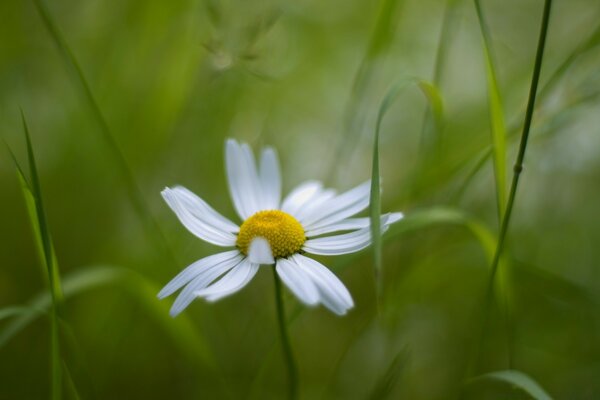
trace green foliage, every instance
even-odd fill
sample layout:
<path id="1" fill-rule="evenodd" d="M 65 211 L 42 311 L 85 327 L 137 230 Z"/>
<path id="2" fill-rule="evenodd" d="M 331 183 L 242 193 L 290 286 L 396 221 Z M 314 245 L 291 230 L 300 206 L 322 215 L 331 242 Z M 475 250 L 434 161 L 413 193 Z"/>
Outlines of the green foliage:
<path id="1" fill-rule="evenodd" d="M 181 184 L 198 194 L 219 212 L 239 224 L 228 196 L 223 161 L 223 142 L 231 136 L 257 149 L 266 144 L 276 149 L 282 164 L 284 195 L 304 179 L 318 179 L 340 192 L 372 177 L 371 207 L 359 216 L 372 218 L 373 248 L 340 257 L 317 257 L 348 287 L 356 306 L 341 319 L 322 308 L 307 308 L 282 286 L 291 344 L 297 366 L 300 398 L 352 399 L 547 398 L 600 398 L 599 280 L 595 264 L 600 255 L 599 185 L 598 107 L 600 102 L 599 5 L 594 1 L 555 2 L 535 110 L 530 110 L 531 124 L 528 153 L 496 279 L 487 287 L 498 240 L 498 220 L 507 204 L 509 171 L 522 131 L 543 3 L 488 1 L 269 1 L 72 2 L 66 0 L 1 1 L 0 88 L 0 135 L 13 149 L 0 158 L 0 360 L 0 398 L 203 398 L 280 399 L 288 390 L 278 334 L 270 273 L 262 268 L 244 290 L 215 304 L 197 300 L 174 320 L 167 314 L 175 296 L 159 301 L 155 294 L 179 271 L 196 260 L 221 250 L 202 242 L 185 230 L 160 198 L 162 187 Z M 379 234 L 380 215 L 403 211 L 405 218 Z M 482 329 L 483 296 L 489 288 L 488 328 Z M 24 135 L 18 106 L 24 108 L 31 133 Z"/>
<path id="2" fill-rule="evenodd" d="M 522 372 L 515 370 L 506 370 L 504 371 L 497 371 L 485 374 L 472 379 L 470 383 L 473 384 L 483 381 L 499 381 L 525 392 L 533 399 L 538 400 L 551 400 L 551 397 L 546 392 L 534 379 Z"/>

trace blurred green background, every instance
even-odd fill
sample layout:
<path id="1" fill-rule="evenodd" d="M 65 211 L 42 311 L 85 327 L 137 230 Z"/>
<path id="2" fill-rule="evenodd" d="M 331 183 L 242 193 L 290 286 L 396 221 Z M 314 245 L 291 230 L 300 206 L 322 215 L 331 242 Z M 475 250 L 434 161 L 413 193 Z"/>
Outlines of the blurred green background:
<path id="1" fill-rule="evenodd" d="M 176 320 L 167 316 L 172 298 L 160 302 L 155 295 L 181 268 L 217 250 L 187 232 L 160 198 L 160 191 L 167 185 L 184 184 L 229 218 L 235 217 L 225 181 L 223 147 L 226 137 L 277 148 L 281 160 L 285 192 L 305 179 L 319 179 L 341 191 L 370 178 L 375 117 L 386 92 L 398 82 L 407 82 L 383 120 L 380 152 L 383 211 L 404 211 L 408 217 L 388 231 L 384 242 L 384 299 L 377 305 L 371 252 L 319 260 L 334 270 L 351 291 L 357 307 L 341 319 L 322 308 L 306 310 L 286 291 L 285 299 L 303 399 L 405 398 L 409 399 L 528 398 L 524 391 L 494 379 L 469 380 L 484 373 L 514 368 L 526 374 L 557 399 L 600 399 L 600 246 L 600 95 L 600 4 L 594 0 L 554 1 L 538 99 L 525 167 L 510 228 L 497 299 L 505 299 L 483 309 L 490 262 L 499 226 L 491 145 L 489 95 L 483 37 L 474 2 L 398 0 L 265 1 L 2 0 L 0 6 L 0 133 L 25 167 L 28 162 L 19 108 L 27 118 L 37 160 L 46 211 L 66 298 L 60 330 L 64 398 L 128 399 L 139 398 L 282 398 L 286 392 L 286 374 L 279 347 L 271 274 L 265 266 L 243 291 L 214 305 L 197 300 Z M 540 0 L 481 1 L 506 129 L 506 174 L 510 180 L 530 83 L 543 4 Z M 22 193 L 9 153 L 2 148 L 0 159 L 0 310 L 29 305 L 48 311 L 46 270 L 40 264 Z M 18 313 L 0 317 L 0 399 L 48 399 L 50 391 L 50 319 L 47 314 Z"/>

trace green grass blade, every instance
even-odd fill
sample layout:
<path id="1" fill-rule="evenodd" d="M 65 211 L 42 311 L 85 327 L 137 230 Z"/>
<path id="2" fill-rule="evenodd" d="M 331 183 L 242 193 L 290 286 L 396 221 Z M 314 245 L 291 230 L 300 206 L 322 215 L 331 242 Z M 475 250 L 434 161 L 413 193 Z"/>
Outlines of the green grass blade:
<path id="1" fill-rule="evenodd" d="M 195 363 L 201 362 L 208 367 L 214 367 L 214 361 L 205 338 L 200 335 L 186 315 L 181 315 L 174 319 L 169 316 L 167 303 L 159 301 L 156 297 L 159 287 L 148 281 L 140 275 L 121 267 L 103 266 L 93 266 L 76 269 L 77 271 L 66 276 L 63 280 L 63 286 L 65 299 L 70 299 L 78 295 L 97 288 L 109 285 L 121 288 L 146 310 L 147 314 L 154 318 L 158 325 L 166 331 L 180 349 L 183 355 Z M 24 309 L 31 310 L 15 316 L 0 332 L 0 349 L 12 338 L 52 306 L 51 296 L 47 293 L 41 293 L 32 299 Z"/>
<path id="2" fill-rule="evenodd" d="M 65 299 L 69 298 L 87 290 L 113 282 L 121 278 L 124 273 L 115 268 L 111 269 L 103 268 L 89 268 L 66 276 L 63 282 L 63 287 Z M 0 349 L 4 346 L 17 334 L 31 323 L 38 317 L 51 308 L 52 300 L 49 293 L 43 292 L 32 299 L 25 308 L 29 309 L 33 312 L 24 313 L 14 319 L 0 331 Z"/>
<path id="3" fill-rule="evenodd" d="M 66 363 L 63 363 L 63 367 L 65 374 L 66 388 L 67 393 L 69 393 L 69 398 L 76 400 L 80 400 L 82 398 L 81 397 L 72 377 L 72 375 Z"/>
<path id="4" fill-rule="evenodd" d="M 404 85 L 397 85 L 389 90 L 382 103 L 379 109 L 376 123 L 373 148 L 372 165 L 371 184 L 369 210 L 372 242 L 377 292 L 381 296 L 382 286 L 382 257 L 381 234 L 381 200 L 380 196 L 381 192 L 379 160 L 379 140 L 382 120 L 385 114 Z"/>
<path id="5" fill-rule="evenodd" d="M 488 90 L 488 102 L 490 117 L 490 122 L 492 137 L 495 180 L 497 201 L 498 219 L 501 222 L 506 205 L 507 194 L 506 151 L 506 130 L 504 112 L 498 84 L 497 76 L 494 65 L 491 46 L 491 39 L 488 26 L 487 26 L 479 0 L 475 0 L 475 4 L 477 15 L 483 38 L 483 47 L 485 59 Z"/>
<path id="6" fill-rule="evenodd" d="M 428 101 L 430 109 L 434 115 L 437 127 L 441 124 L 443 109 L 441 96 L 438 89 L 432 84 L 417 78 L 408 78 L 393 86 L 388 92 L 384 98 L 379 108 L 375 127 L 372 160 L 370 203 L 369 210 L 372 242 L 376 280 L 377 293 L 381 296 L 383 281 L 382 251 L 381 234 L 381 193 L 380 174 L 379 151 L 379 145 L 381 126 L 384 117 L 394 101 L 402 91 L 412 84 L 416 85 L 423 93 Z"/>
<path id="7" fill-rule="evenodd" d="M 11 306 L 0 309 L 0 320 L 9 318 L 31 314 L 35 314 L 40 313 L 40 310 L 31 307 L 21 306 Z"/>
<path id="8" fill-rule="evenodd" d="M 525 392 L 533 399 L 538 400 L 552 400 L 551 396 L 543 389 L 541 385 L 532 378 L 522 372 L 515 370 L 506 370 L 504 371 L 498 371 L 489 373 L 473 378 L 468 384 L 470 385 L 478 382 L 491 380 L 494 381 L 499 381 L 508 384 Z"/>
<path id="9" fill-rule="evenodd" d="M 30 185 L 23 174 L 23 170 L 16 161 L 16 158 L 12 155 L 18 177 L 21 184 L 30 221 L 42 263 L 46 270 L 52 302 L 51 319 L 51 399 L 58 399 L 62 398 L 62 370 L 58 326 L 58 320 L 62 309 L 63 296 L 58 266 L 43 205 L 41 188 L 32 144 L 26 121 L 22 113 L 22 119 L 27 149 L 28 161 L 31 179 Z"/>

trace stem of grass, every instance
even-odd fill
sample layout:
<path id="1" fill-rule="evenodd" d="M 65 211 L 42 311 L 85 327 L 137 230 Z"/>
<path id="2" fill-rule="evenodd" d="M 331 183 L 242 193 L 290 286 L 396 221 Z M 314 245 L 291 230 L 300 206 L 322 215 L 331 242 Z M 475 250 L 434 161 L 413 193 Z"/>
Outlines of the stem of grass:
<path id="1" fill-rule="evenodd" d="M 532 79 L 529 94 L 523 129 L 517 158 L 514 167 L 514 172 L 512 180 L 505 212 L 501 223 L 499 236 L 491 267 L 490 275 L 486 291 L 486 296 L 483 315 L 484 321 L 481 334 L 481 338 L 475 360 L 478 360 L 481 347 L 482 338 L 488 321 L 488 313 L 490 306 L 492 297 L 494 282 L 498 267 L 503 251 L 514 204 L 520 176 L 522 172 L 524 159 L 528 141 L 535 103 L 542 63 L 548 27 L 552 0 L 546 0 L 544 6 L 542 20 L 538 42 Z"/>
<path id="2" fill-rule="evenodd" d="M 298 397 L 298 374 L 293 355 L 287 327 L 283 302 L 281 283 L 276 271 L 274 267 L 272 267 L 273 273 L 275 289 L 275 296 L 277 313 L 278 325 L 284 358 L 287 366 L 288 372 L 289 387 L 288 396 L 290 400 L 296 400 Z"/>

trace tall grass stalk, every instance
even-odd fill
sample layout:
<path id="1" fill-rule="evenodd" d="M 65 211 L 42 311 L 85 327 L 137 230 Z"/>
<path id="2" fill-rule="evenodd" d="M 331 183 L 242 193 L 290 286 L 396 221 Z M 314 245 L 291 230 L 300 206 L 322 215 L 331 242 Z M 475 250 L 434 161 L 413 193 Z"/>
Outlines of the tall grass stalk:
<path id="1" fill-rule="evenodd" d="M 520 176 L 522 172 L 525 154 L 529 137 L 541 69 L 547 34 L 552 0 L 545 0 L 541 25 L 532 77 L 524 123 L 517 158 L 514 167 L 514 171 L 506 207 L 501 224 L 497 243 L 491 265 L 490 274 L 487 286 L 483 312 L 483 323 L 479 345 L 473 361 L 477 362 L 479 360 L 483 338 L 488 321 L 488 315 L 491 304 L 494 282 L 498 267 L 503 251 L 517 191 Z M 474 364 L 470 367 L 474 368 Z"/>
<path id="2" fill-rule="evenodd" d="M 284 359 L 287 367 L 288 375 L 288 396 L 290 400 L 296 400 L 298 397 L 298 373 L 293 354 L 289 337 L 285 315 L 285 311 L 283 302 L 281 282 L 274 267 L 272 269 L 274 278 L 275 296 L 278 324 Z"/>

